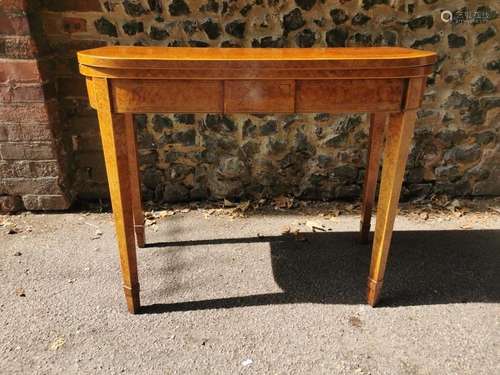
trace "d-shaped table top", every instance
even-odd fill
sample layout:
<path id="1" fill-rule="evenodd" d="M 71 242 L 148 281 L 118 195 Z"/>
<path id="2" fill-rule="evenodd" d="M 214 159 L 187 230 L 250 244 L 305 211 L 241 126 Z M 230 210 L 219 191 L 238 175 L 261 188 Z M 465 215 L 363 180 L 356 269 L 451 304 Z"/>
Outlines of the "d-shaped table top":
<path id="1" fill-rule="evenodd" d="M 114 110 L 121 113 L 137 111 L 224 112 L 228 113 L 237 111 L 250 113 L 277 112 L 361 111 L 365 112 L 400 111 L 408 78 L 422 78 L 419 83 L 431 72 L 437 55 L 433 52 L 397 47 L 339 48 L 317 48 L 313 49 L 285 48 L 256 49 L 252 48 L 215 48 L 110 46 L 77 52 L 81 73 L 87 77 L 91 105 L 95 107 L 92 78 L 109 78 Z M 164 90 L 164 83 L 159 80 L 169 80 L 169 90 Z"/>
<path id="2" fill-rule="evenodd" d="M 78 52 L 79 63 L 88 67 L 127 69 L 167 69 L 171 68 L 180 69 L 222 67 L 230 69 L 248 68 L 253 66 L 261 68 L 298 68 L 306 64 L 307 68 L 326 69 L 370 69 L 418 67 L 432 65 L 437 59 L 436 53 L 432 52 L 398 47 L 328 48 L 314 48 L 308 49 L 294 48 L 213 48 L 170 47 L 112 46 L 107 46 Z"/>

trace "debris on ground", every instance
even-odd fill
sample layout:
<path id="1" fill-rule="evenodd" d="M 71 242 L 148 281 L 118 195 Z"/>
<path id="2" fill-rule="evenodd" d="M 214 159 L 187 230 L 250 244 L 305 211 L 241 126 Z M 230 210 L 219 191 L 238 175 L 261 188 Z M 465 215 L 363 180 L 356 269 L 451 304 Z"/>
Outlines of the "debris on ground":
<path id="1" fill-rule="evenodd" d="M 55 351 L 56 350 L 60 349 L 65 343 L 65 339 L 63 337 L 59 337 L 53 341 L 50 346 L 50 349 Z"/>
<path id="2" fill-rule="evenodd" d="M 14 222 L 13 222 L 9 220 L 5 219 L 0 222 L 0 227 L 5 228 L 5 233 L 8 234 L 15 234 L 19 233 L 19 230 Z"/>
<path id="3" fill-rule="evenodd" d="M 286 215 L 290 213 L 307 215 L 310 219 L 310 223 L 302 223 L 308 228 L 305 232 L 310 231 L 317 232 L 334 230 L 322 220 L 336 221 L 340 215 L 361 215 L 361 202 L 352 202 L 334 201 L 328 202 L 299 200 L 290 196 L 281 195 L 273 198 L 262 198 L 255 200 L 234 201 L 227 199 L 215 202 L 209 201 L 169 204 L 159 204 L 149 201 L 144 203 L 145 210 L 145 226 L 154 232 L 158 231 L 159 221 L 177 215 L 195 211 L 201 213 L 207 219 L 218 216 L 233 219 L 242 219 L 256 215 Z M 500 215 L 500 198 L 451 198 L 441 195 L 436 195 L 429 198 L 400 203 L 398 215 L 414 221 L 423 222 L 434 220 L 439 222 L 450 221 L 465 217 L 470 218 L 466 223 L 461 224 L 461 229 L 471 229 L 485 221 L 488 214 Z M 0 234 L 16 235 L 21 233 L 26 236 L 33 230 L 26 218 L 35 214 L 28 212 L 23 212 L 16 215 L 0 215 Z M 99 240 L 103 234 L 97 225 L 83 221 L 95 228 L 95 232 L 91 234 L 91 240 Z M 282 234 L 292 234 L 295 230 L 291 224 L 288 229 L 284 227 Z M 373 207 L 372 217 L 376 215 L 376 202 Z M 99 212 L 107 205 L 99 203 Z M 86 212 L 82 215 L 88 216 L 92 212 Z"/>
<path id="4" fill-rule="evenodd" d="M 9 229 L 8 227 L 7 234 L 15 234 L 19 233 L 17 228 L 13 227 L 10 227 Z"/>
<path id="5" fill-rule="evenodd" d="M 253 362 L 253 360 L 249 358 L 244 360 L 241 363 L 241 365 L 245 367 L 251 365 Z"/>
<path id="6" fill-rule="evenodd" d="M 294 203 L 294 199 L 286 196 L 281 195 L 277 197 L 272 200 L 272 206 L 276 209 L 288 209 L 292 208 Z"/>
<path id="7" fill-rule="evenodd" d="M 287 235 L 291 234 L 291 230 L 290 226 L 286 226 L 282 232 L 280 233 L 283 235 Z"/>
<path id="8" fill-rule="evenodd" d="M 352 327 L 361 328 L 363 324 L 361 320 L 358 316 L 350 316 L 348 322 L 349 320 L 349 323 Z"/>
<path id="9" fill-rule="evenodd" d="M 319 231 L 324 232 L 327 230 L 325 225 L 320 223 L 320 222 L 309 220 L 307 221 L 306 222 L 306 226 L 310 228 L 313 232 L 317 232 Z"/>
<path id="10" fill-rule="evenodd" d="M 20 297 L 26 297 L 25 290 L 22 288 L 20 287 L 15 289 L 17 290 L 15 291 L 17 296 Z"/>
<path id="11" fill-rule="evenodd" d="M 342 215 L 361 215 L 361 202 L 350 202 L 336 201 L 330 202 L 298 200 L 292 197 L 282 195 L 269 200 L 264 198 L 253 201 L 245 201 L 237 202 L 226 199 L 216 202 L 211 201 L 171 204 L 167 206 L 160 206 L 165 210 L 152 209 L 146 212 L 146 224 L 152 225 L 156 224 L 155 220 L 182 213 L 193 211 L 200 211 L 207 219 L 213 216 L 217 216 L 237 218 L 244 218 L 251 215 L 269 214 L 278 211 L 283 214 L 289 211 L 298 212 L 310 216 L 318 216 L 327 220 L 333 220 Z M 425 200 L 405 202 L 399 203 L 399 214 L 420 221 L 440 218 L 444 220 L 460 217 L 473 213 L 490 212 L 500 215 L 500 199 L 488 199 L 476 198 L 472 199 L 460 198 L 451 199 L 446 196 L 434 196 Z M 372 215 L 376 215 L 376 204 L 374 204 Z M 146 206 L 154 207 L 154 203 L 150 202 Z"/>
<path id="12" fill-rule="evenodd" d="M 91 238 L 91 240 L 96 240 L 101 238 L 103 234 L 103 233 L 100 229 L 96 229 L 96 230 Z"/>

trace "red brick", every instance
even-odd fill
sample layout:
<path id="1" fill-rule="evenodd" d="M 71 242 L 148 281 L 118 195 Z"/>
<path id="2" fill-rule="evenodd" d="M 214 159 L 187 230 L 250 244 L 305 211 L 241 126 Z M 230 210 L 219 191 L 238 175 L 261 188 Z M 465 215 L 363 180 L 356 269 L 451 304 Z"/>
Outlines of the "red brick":
<path id="1" fill-rule="evenodd" d="M 22 14 L 6 14 L 0 12 L 0 35 L 30 35 L 30 29 L 28 19 L 26 15 Z"/>
<path id="2" fill-rule="evenodd" d="M 68 196 L 61 194 L 56 195 L 24 195 L 22 198 L 24 205 L 27 210 L 64 210 L 69 208 L 71 204 L 71 200 Z"/>
<path id="3" fill-rule="evenodd" d="M 33 161 L 21 160 L 22 161 L 0 160 L 0 175 L 4 178 L 25 178 L 48 177 L 56 177 L 60 175 L 60 171 L 58 163 L 56 160 Z"/>
<path id="4" fill-rule="evenodd" d="M 37 60 L 27 60 L 5 59 L 0 59 L 0 83 L 11 81 L 22 82 L 41 82 L 41 78 Z"/>
<path id="5" fill-rule="evenodd" d="M 32 177 L 25 174 L 29 173 L 29 169 L 25 163 L 18 165 L 19 161 L 14 161 L 0 160 L 0 177 L 5 178 L 28 177 Z"/>
<path id="6" fill-rule="evenodd" d="M 7 37 L 0 37 L 0 57 L 16 59 L 28 59 L 37 57 L 41 53 L 38 47 L 34 41 L 30 36 L 9 36 Z"/>
<path id="7" fill-rule="evenodd" d="M 52 130 L 49 124 L 45 123 L 23 124 L 12 123 L 4 124 L 0 124 L 0 141 L 8 142 L 31 141 L 52 141 L 54 137 Z"/>
<path id="8" fill-rule="evenodd" d="M 27 123 L 27 124 L 39 122 L 43 122 L 47 123 L 56 120 L 57 114 L 54 107 L 54 101 L 43 103 L 30 103 L 0 104 L 0 119 L 6 123 Z"/>
<path id="9" fill-rule="evenodd" d="M 29 9 L 28 0 L 2 0 L 2 8 L 5 13 L 21 13 L 26 11 Z"/>
<path id="10" fill-rule="evenodd" d="M 46 0 L 45 3 L 46 8 L 51 11 L 77 11 L 81 12 L 94 11 L 102 11 L 99 0 Z"/>
<path id="11" fill-rule="evenodd" d="M 0 155 L 1 159 L 6 160 L 52 160 L 56 158 L 57 154 L 54 143 L 48 143 L 50 142 L 40 143 L 9 142 L 7 143 L 0 143 Z"/>
<path id="12" fill-rule="evenodd" d="M 19 196 L 7 195 L 2 195 L 4 196 L 0 196 L 0 212 L 14 212 L 19 211 L 23 209 L 23 204 L 21 199 Z"/>
<path id="13" fill-rule="evenodd" d="M 29 161 L 29 166 L 32 176 L 41 177 L 54 177 L 59 176 L 61 172 L 60 167 L 58 161 L 54 160 L 49 160 L 47 161 Z"/>
<path id="14" fill-rule="evenodd" d="M 24 195 L 28 194 L 39 195 L 54 195 L 63 194 L 59 182 L 59 178 L 55 177 L 44 177 L 42 178 L 3 178 L 0 182 L 0 192 L 11 195 Z"/>
<path id="15" fill-rule="evenodd" d="M 32 84 L 18 84 L 13 83 L 9 84 L 0 84 L 0 103 L 10 103 L 33 102 L 41 102 L 45 101 L 46 96 L 48 93 L 48 85 L 43 85 L 38 83 Z"/>
<path id="16" fill-rule="evenodd" d="M 73 33 L 86 32 L 87 30 L 87 23 L 85 19 L 81 18 L 69 17 L 65 17 L 64 19 L 63 17 L 62 25 L 64 32 L 69 33 Z"/>

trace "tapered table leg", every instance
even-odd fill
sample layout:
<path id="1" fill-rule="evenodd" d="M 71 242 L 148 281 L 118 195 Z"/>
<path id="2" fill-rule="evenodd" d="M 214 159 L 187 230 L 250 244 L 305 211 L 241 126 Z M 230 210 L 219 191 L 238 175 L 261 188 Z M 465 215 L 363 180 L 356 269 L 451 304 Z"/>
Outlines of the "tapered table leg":
<path id="1" fill-rule="evenodd" d="M 386 126 L 388 115 L 387 113 L 373 113 L 370 117 L 368 160 L 364 180 L 361 211 L 360 234 L 360 243 L 368 243 L 371 223 L 371 216 L 375 195 L 383 146 L 385 126 Z"/>
<path id="2" fill-rule="evenodd" d="M 138 247 L 144 247 L 145 243 L 144 214 L 141 198 L 141 188 L 140 175 L 136 142 L 136 134 L 132 114 L 125 114 L 125 130 L 127 141 L 128 158 L 132 200 L 132 204 L 134 223 L 134 227 L 137 244 Z"/>
<path id="3" fill-rule="evenodd" d="M 390 115 L 386 133 L 381 183 L 377 209 L 376 226 L 373 244 L 370 271 L 367 286 L 367 302 L 372 306 L 376 305 L 379 299 L 382 286 L 395 218 L 397 210 L 406 163 L 416 117 L 416 110 L 412 110 L 404 112 L 396 113 Z"/>
<path id="4" fill-rule="evenodd" d="M 109 83 L 105 78 L 95 78 L 95 84 L 94 88 L 98 103 L 97 108 L 101 138 L 103 145 L 108 182 L 112 205 L 118 243 L 124 291 L 129 312 L 134 313 L 138 312 L 140 305 L 138 276 L 133 221 L 131 185 L 130 181 L 126 133 L 124 127 L 124 116 L 113 114 L 110 106 Z"/>

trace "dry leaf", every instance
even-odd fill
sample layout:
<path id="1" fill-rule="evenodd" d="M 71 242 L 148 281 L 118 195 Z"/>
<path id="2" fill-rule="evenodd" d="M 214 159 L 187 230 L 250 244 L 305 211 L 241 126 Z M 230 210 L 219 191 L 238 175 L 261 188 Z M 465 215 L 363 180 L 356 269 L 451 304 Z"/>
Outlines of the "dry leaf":
<path id="1" fill-rule="evenodd" d="M 19 233 L 19 230 L 15 227 L 9 227 L 7 231 L 7 234 L 15 234 Z"/>
<path id="2" fill-rule="evenodd" d="M 237 203 L 232 202 L 226 199 L 224 199 L 223 204 L 224 207 L 236 207 L 237 205 Z"/>
<path id="3" fill-rule="evenodd" d="M 91 238 L 91 240 L 95 240 L 101 238 L 101 237 L 103 234 L 103 232 L 101 230 L 97 229 L 94 233 L 94 234 Z"/>
<path id="4" fill-rule="evenodd" d="M 429 218 L 429 214 L 427 212 L 423 212 L 419 214 L 420 219 L 424 220 L 428 220 Z"/>
<path id="5" fill-rule="evenodd" d="M 332 210 L 331 209 L 330 215 L 333 217 L 337 217 L 341 215 L 341 210 L 337 208 L 336 208 Z"/>
<path id="6" fill-rule="evenodd" d="M 288 208 L 286 209 L 292 208 L 293 204 L 293 198 L 291 198 L 284 196 L 279 196 L 275 198 L 274 198 L 272 203 L 275 208 L 279 208 L 281 209 Z"/>
<path id="7" fill-rule="evenodd" d="M 57 350 L 61 348 L 64 344 L 65 343 L 65 339 L 63 337 L 59 337 L 51 343 L 50 348 L 52 350 Z"/>
<path id="8" fill-rule="evenodd" d="M 324 232 L 325 231 L 326 231 L 325 225 L 314 221 L 307 221 L 305 225 L 312 229 L 313 232 L 320 231 Z"/>
<path id="9" fill-rule="evenodd" d="M 154 219 L 146 219 L 145 222 L 145 226 L 152 226 L 156 224 L 156 220 Z"/>
<path id="10" fill-rule="evenodd" d="M 291 229 L 290 226 L 286 226 L 282 232 L 282 235 L 289 235 L 291 233 Z"/>
<path id="11" fill-rule="evenodd" d="M 363 326 L 362 322 L 360 318 L 356 316 L 351 316 L 349 319 L 349 324 L 354 327 L 359 328 Z"/>
<path id="12" fill-rule="evenodd" d="M 250 206 L 250 201 L 244 201 L 246 202 L 241 202 L 241 203 L 237 205 L 235 209 L 241 211 L 241 212 L 245 212 Z"/>

